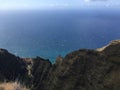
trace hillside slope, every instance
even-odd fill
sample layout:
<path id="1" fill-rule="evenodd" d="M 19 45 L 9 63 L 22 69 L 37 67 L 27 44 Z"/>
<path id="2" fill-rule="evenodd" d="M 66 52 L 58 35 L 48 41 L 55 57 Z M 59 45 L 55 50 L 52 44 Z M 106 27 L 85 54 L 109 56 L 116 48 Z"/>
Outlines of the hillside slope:
<path id="1" fill-rule="evenodd" d="M 18 79 L 22 81 L 32 89 L 30 90 L 120 90 L 120 40 L 116 40 L 111 42 L 108 45 L 98 49 L 94 50 L 86 49 L 82 49 L 72 52 L 68 54 L 64 57 L 59 56 L 54 64 L 53 64 L 48 60 L 46 60 L 40 57 L 32 58 L 23 58 L 15 57 L 17 56 L 11 54 L 7 51 L 3 49 L 0 50 L 0 81 L 7 80 L 11 81 L 16 79 L 19 77 L 23 77 Z M 21 80 L 23 78 L 26 80 Z"/>

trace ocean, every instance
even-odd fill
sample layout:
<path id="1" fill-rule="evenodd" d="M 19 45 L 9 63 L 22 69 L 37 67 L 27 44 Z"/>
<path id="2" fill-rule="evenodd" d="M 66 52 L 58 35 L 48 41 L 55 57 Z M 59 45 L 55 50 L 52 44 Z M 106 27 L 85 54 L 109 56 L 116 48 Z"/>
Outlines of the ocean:
<path id="1" fill-rule="evenodd" d="M 72 51 L 85 48 L 94 49 L 101 47 L 105 45 L 112 40 L 119 39 L 120 39 L 120 13 L 116 11 L 98 10 L 31 10 L 25 11 L 0 11 L 0 48 L 3 48 L 16 55 L 22 57 L 34 57 L 38 56 L 42 57 L 46 59 L 50 59 L 53 63 L 54 62 L 57 56 L 60 55 L 64 57 L 67 54 Z"/>

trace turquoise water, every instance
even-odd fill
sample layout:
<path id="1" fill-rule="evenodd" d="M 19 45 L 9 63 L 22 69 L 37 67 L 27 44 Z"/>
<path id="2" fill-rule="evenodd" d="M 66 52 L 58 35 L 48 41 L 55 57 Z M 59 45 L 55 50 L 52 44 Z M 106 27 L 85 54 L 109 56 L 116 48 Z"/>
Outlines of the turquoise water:
<path id="1" fill-rule="evenodd" d="M 23 57 L 32 57 L 39 56 L 43 57 L 47 59 L 48 58 L 52 61 L 54 61 L 57 56 L 60 55 L 64 56 L 68 53 L 75 50 L 82 48 L 88 48 L 92 49 L 93 48 L 97 48 L 101 47 L 105 45 L 110 41 L 116 39 L 120 39 L 120 13 L 113 11 L 90 11 L 70 10 L 62 10 L 58 11 L 5 11 L 0 11 L 0 48 L 4 48 L 8 50 L 16 55 Z"/>

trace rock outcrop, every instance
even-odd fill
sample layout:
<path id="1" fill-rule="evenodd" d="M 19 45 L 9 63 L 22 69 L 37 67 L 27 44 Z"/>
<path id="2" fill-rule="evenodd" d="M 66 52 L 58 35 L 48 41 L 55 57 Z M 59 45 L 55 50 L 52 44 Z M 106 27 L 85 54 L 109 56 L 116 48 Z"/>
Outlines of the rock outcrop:
<path id="1" fill-rule="evenodd" d="M 4 76 L 4 79 L 12 80 L 15 78 L 19 77 L 19 75 L 23 77 L 25 76 L 27 78 L 29 77 L 28 81 L 26 82 L 30 87 L 33 90 L 120 90 L 120 40 L 116 40 L 114 41 L 113 41 L 108 45 L 103 48 L 94 50 L 86 49 L 82 49 L 72 52 L 68 54 L 63 58 L 64 57 L 59 56 L 54 64 L 53 65 L 50 61 L 39 57 L 33 58 L 29 59 L 31 58 L 22 59 L 11 54 L 7 51 L 2 49 L 0 51 L 0 81 Z M 29 70 L 28 68 L 29 65 Z M 9 77 L 8 75 L 9 73 Z"/>
<path id="2" fill-rule="evenodd" d="M 37 57 L 34 59 L 33 60 L 32 72 L 31 70 L 32 74 L 33 77 L 32 78 L 32 83 L 31 84 L 33 85 L 32 89 L 35 90 L 39 90 L 37 89 L 41 90 L 44 90 L 45 86 L 46 88 L 45 84 L 46 82 L 45 81 L 48 76 L 50 70 L 52 66 L 51 62 L 48 60 L 42 59 L 44 58 Z"/>

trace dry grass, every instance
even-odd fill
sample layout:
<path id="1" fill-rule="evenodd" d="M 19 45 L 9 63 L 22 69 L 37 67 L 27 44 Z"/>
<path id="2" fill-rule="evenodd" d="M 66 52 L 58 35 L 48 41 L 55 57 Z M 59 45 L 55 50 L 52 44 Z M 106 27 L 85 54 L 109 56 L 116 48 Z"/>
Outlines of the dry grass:
<path id="1" fill-rule="evenodd" d="M 28 89 L 23 85 L 19 84 L 21 83 L 15 82 L 10 82 L 8 83 L 1 83 L 0 86 L 0 90 L 30 90 Z"/>

